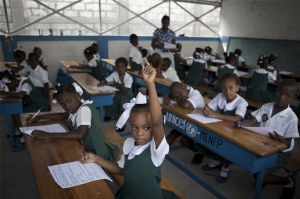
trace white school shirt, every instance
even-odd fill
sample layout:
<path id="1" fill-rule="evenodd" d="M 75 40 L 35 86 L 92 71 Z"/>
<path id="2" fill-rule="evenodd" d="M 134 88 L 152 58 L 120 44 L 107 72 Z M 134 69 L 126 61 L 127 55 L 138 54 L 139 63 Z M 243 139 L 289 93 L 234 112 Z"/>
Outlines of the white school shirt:
<path id="1" fill-rule="evenodd" d="M 276 79 L 276 75 L 275 77 L 270 71 L 266 71 L 266 70 L 261 68 L 253 70 L 252 74 L 254 71 L 261 74 L 268 74 L 268 81 L 276 81 L 277 77 Z"/>
<path id="2" fill-rule="evenodd" d="M 26 59 L 25 59 L 18 65 L 21 66 L 27 67 L 28 64 L 27 63 Z"/>
<path id="3" fill-rule="evenodd" d="M 188 91 L 189 89 L 188 99 L 186 100 L 190 101 L 193 106 L 193 108 L 203 108 L 205 105 L 203 98 L 199 91 L 194 89 L 191 87 L 187 87 Z"/>
<path id="4" fill-rule="evenodd" d="M 45 83 L 49 83 L 48 76 L 48 72 L 45 70 L 40 66 L 39 65 L 33 70 L 29 64 L 28 66 L 23 69 L 22 70 L 18 72 L 20 76 L 27 76 L 32 82 L 35 87 L 44 87 L 44 85 Z"/>
<path id="5" fill-rule="evenodd" d="M 274 70 L 272 74 L 277 78 L 277 72 L 273 66 L 268 66 L 268 69 Z"/>
<path id="6" fill-rule="evenodd" d="M 39 59 L 40 62 L 42 60 L 43 65 L 46 66 L 47 64 L 47 62 L 45 58 L 41 55 Z"/>
<path id="7" fill-rule="evenodd" d="M 179 56 L 183 59 L 187 59 L 186 58 L 183 53 L 179 52 L 178 51 Z M 175 54 L 174 52 L 173 54 Z"/>
<path id="8" fill-rule="evenodd" d="M 81 99 L 82 104 L 79 108 L 76 113 L 73 114 L 69 113 L 70 114 L 68 119 L 71 119 L 73 127 L 74 126 L 76 122 L 77 128 L 82 125 L 88 125 L 88 128 L 92 127 L 91 126 L 92 114 L 90 108 L 86 106 L 83 105 L 87 104 L 91 104 L 94 102 L 89 100 L 85 101 L 86 100 Z"/>
<path id="9" fill-rule="evenodd" d="M 240 66 L 243 64 L 241 63 L 245 61 L 240 55 L 239 57 L 239 61 L 238 59 L 239 63 L 239 67 Z"/>
<path id="10" fill-rule="evenodd" d="M 121 84 L 121 82 L 119 78 L 119 73 L 116 71 L 114 72 L 108 77 L 106 79 L 107 82 L 116 82 L 120 84 Z M 133 80 L 131 75 L 129 75 L 126 71 L 125 73 L 124 80 L 124 84 L 126 88 L 131 88 L 132 86 Z"/>
<path id="11" fill-rule="evenodd" d="M 239 78 L 239 74 L 235 67 L 229 64 L 226 64 L 219 67 L 223 68 L 226 67 L 230 69 L 234 69 L 233 73 L 235 73 Z M 218 71 L 217 69 L 216 76 L 218 76 Z"/>
<path id="12" fill-rule="evenodd" d="M 15 91 L 17 92 L 15 93 L 21 93 L 19 92 L 24 91 L 26 95 L 29 95 L 32 90 L 32 87 L 27 83 L 25 83 L 22 85 L 23 82 L 29 78 L 25 77 L 21 76 L 21 77 L 16 79 L 20 80 L 20 82 L 18 86 Z M 9 92 L 9 90 L 7 86 L 5 86 L 5 92 Z"/>
<path id="13" fill-rule="evenodd" d="M 142 64 L 143 62 L 142 54 L 141 53 L 138 48 L 139 47 L 136 47 L 132 45 L 130 49 L 129 57 L 132 57 L 132 61 L 138 64 Z"/>
<path id="14" fill-rule="evenodd" d="M 243 98 L 237 94 L 236 93 L 236 97 L 232 102 L 228 103 L 227 103 L 225 95 L 223 93 L 219 93 L 216 97 L 211 100 L 208 105 L 213 111 L 222 110 L 224 109 L 224 111 L 231 111 L 235 109 L 236 107 L 235 114 L 237 115 L 241 115 L 239 116 L 244 117 L 247 110 L 248 102 Z"/>
<path id="15" fill-rule="evenodd" d="M 100 54 L 98 53 L 93 55 L 96 60 L 100 61 Z"/>
<path id="16" fill-rule="evenodd" d="M 97 62 L 96 61 L 97 59 L 95 57 L 91 59 L 88 63 L 89 66 L 92 67 L 97 67 Z"/>
<path id="17" fill-rule="evenodd" d="M 165 158 L 169 151 L 169 146 L 165 138 L 165 136 L 162 141 L 159 145 L 157 149 L 155 144 L 154 137 L 151 138 L 153 139 L 144 145 L 135 146 L 135 140 L 132 138 L 127 138 L 124 143 L 123 149 L 123 153 L 120 160 L 116 163 L 118 164 L 120 168 L 124 168 L 125 162 L 125 155 L 128 155 L 128 160 L 130 160 L 139 155 L 150 145 L 151 159 L 154 165 L 154 166 L 159 167 L 163 162 Z"/>
<path id="18" fill-rule="evenodd" d="M 207 62 L 205 60 L 201 59 L 188 59 L 186 60 L 187 64 L 187 65 L 191 66 L 193 63 L 194 62 L 205 63 L 205 69 L 207 69 Z"/>
<path id="19" fill-rule="evenodd" d="M 173 68 L 169 67 L 166 71 L 161 71 L 163 76 L 164 76 L 164 78 L 172 81 L 181 83 L 181 82 L 177 74 L 177 73 Z"/>
<path id="20" fill-rule="evenodd" d="M 272 117 L 271 116 L 275 103 L 267 103 L 269 104 L 264 104 L 261 108 L 251 113 L 257 120 L 260 124 L 259 123 L 259 127 L 275 127 L 273 128 L 277 130 L 276 132 L 285 138 L 292 138 L 290 148 L 284 150 L 281 152 L 287 152 L 292 150 L 294 146 L 294 138 L 298 138 L 299 137 L 298 126 L 298 119 L 296 115 L 290 107 L 290 106 L 284 110 L 278 113 Z M 267 119 L 266 121 L 263 121 L 263 117 Z"/>
<path id="21" fill-rule="evenodd" d="M 211 60 L 211 61 L 216 59 L 215 56 L 210 55 L 205 52 L 203 56 L 203 57 L 206 61 Z"/>

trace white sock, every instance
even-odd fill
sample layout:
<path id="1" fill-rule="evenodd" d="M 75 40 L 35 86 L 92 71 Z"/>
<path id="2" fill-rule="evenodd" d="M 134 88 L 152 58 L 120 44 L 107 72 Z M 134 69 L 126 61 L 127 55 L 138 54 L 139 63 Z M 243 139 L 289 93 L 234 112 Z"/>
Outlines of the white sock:
<path id="1" fill-rule="evenodd" d="M 289 184 L 285 185 L 284 187 L 288 188 L 292 188 L 294 185 L 294 184 L 293 180 L 289 177 L 287 178 L 290 180 Z"/>
<path id="2" fill-rule="evenodd" d="M 209 164 L 209 167 L 215 167 L 221 164 L 221 162 L 214 160 L 213 159 L 212 163 Z"/>
<path id="3" fill-rule="evenodd" d="M 25 141 L 24 137 L 22 137 L 19 139 L 20 143 L 25 143 Z"/>
<path id="4" fill-rule="evenodd" d="M 227 177 L 230 170 L 230 168 L 229 167 L 225 168 L 222 166 L 220 176 L 225 177 Z"/>

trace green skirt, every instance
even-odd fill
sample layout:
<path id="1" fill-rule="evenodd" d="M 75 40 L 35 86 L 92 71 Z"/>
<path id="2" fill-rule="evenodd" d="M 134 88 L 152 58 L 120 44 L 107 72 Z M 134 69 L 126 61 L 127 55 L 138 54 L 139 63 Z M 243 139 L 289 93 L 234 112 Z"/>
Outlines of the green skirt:
<path id="1" fill-rule="evenodd" d="M 256 89 L 252 87 L 247 90 L 246 97 L 252 100 L 262 102 L 267 102 L 267 103 L 271 102 L 275 102 L 275 96 L 271 94 L 266 91 L 264 91 L 260 89 Z"/>
<path id="2" fill-rule="evenodd" d="M 194 146 L 194 150 L 195 149 L 204 155 L 208 158 L 224 163 L 232 164 L 231 162 L 219 155 L 207 148 L 203 146 L 198 143 L 197 142 Z"/>
<path id="3" fill-rule="evenodd" d="M 118 117 L 123 110 L 124 112 L 123 104 L 130 102 L 133 96 L 133 93 L 131 87 L 124 95 L 120 92 L 122 91 L 117 91 L 113 99 L 113 105 L 105 107 L 105 115 L 109 117 Z"/>

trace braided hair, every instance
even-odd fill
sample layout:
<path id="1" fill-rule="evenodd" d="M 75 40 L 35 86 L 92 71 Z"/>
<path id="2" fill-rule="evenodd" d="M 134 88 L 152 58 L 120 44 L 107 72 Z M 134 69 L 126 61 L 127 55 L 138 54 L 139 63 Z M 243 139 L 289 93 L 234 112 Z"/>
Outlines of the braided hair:
<path id="1" fill-rule="evenodd" d="M 76 91 L 75 87 L 71 84 L 66 84 L 60 85 L 60 84 L 56 86 L 56 92 L 53 93 L 53 99 L 55 100 L 59 94 L 64 93 L 76 93 Z"/>

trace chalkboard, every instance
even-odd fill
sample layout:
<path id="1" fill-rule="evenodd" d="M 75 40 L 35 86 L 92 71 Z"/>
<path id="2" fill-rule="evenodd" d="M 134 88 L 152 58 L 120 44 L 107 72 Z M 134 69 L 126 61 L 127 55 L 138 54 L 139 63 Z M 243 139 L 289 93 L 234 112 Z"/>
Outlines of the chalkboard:
<path id="1" fill-rule="evenodd" d="M 257 39 L 248 38 L 230 38 L 229 40 L 228 47 L 227 51 L 234 52 L 236 48 L 242 49 L 242 56 L 247 64 L 252 65 L 257 65 L 257 61 L 260 55 L 264 55 L 273 54 L 277 55 L 276 63 L 278 66 L 280 71 L 288 71 L 296 73 L 300 73 L 300 41 L 282 40 Z"/>

